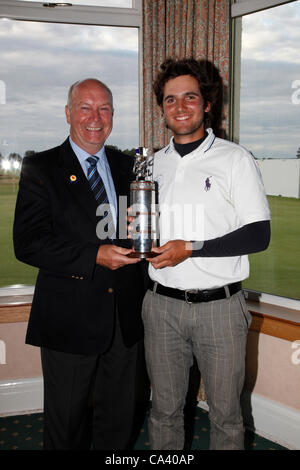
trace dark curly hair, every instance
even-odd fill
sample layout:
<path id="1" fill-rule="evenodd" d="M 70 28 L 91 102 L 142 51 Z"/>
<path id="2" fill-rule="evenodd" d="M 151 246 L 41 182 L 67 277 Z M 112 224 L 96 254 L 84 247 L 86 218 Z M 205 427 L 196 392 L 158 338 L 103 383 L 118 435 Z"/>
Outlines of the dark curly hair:
<path id="1" fill-rule="evenodd" d="M 205 127 L 214 127 L 213 124 L 216 120 L 215 111 L 217 103 L 220 100 L 222 92 L 221 79 L 217 70 L 211 63 L 206 60 L 197 60 L 193 58 L 188 58 L 178 59 L 168 58 L 165 62 L 161 64 L 160 69 L 153 86 L 154 92 L 156 96 L 157 103 L 161 108 L 163 103 L 164 89 L 166 83 L 171 79 L 184 75 L 191 75 L 197 80 L 202 97 L 203 97 L 205 108 L 209 102 L 211 104 L 209 112 L 205 113 L 204 122 Z"/>

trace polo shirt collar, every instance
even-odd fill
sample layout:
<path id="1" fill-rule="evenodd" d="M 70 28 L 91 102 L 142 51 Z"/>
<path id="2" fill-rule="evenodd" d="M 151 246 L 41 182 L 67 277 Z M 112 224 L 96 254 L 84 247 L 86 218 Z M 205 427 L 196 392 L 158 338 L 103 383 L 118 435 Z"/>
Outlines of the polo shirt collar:
<path id="1" fill-rule="evenodd" d="M 215 139 L 215 136 L 212 129 L 211 128 L 207 128 L 206 130 L 208 134 L 206 138 L 199 147 L 196 148 L 191 154 L 196 151 L 200 150 L 204 153 L 210 149 Z M 175 152 L 176 152 L 174 144 L 174 137 L 172 136 L 169 144 L 166 148 L 164 152 L 167 155 L 170 151 Z"/>

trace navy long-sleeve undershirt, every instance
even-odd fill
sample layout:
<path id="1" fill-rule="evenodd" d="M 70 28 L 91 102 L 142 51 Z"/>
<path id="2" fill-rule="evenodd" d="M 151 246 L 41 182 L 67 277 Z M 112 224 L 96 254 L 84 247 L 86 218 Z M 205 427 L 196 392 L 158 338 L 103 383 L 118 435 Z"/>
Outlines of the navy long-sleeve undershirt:
<path id="1" fill-rule="evenodd" d="M 240 228 L 221 237 L 204 241 L 201 249 L 193 249 L 191 257 L 218 257 L 239 256 L 262 251 L 268 247 L 270 240 L 271 229 L 270 228 L 270 220 L 266 220 L 248 224 Z M 197 241 L 195 245 L 197 248 Z"/>

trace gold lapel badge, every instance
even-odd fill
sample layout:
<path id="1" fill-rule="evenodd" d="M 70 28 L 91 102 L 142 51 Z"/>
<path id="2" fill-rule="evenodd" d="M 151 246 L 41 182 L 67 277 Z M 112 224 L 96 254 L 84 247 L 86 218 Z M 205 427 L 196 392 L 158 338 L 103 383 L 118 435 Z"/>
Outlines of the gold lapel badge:
<path id="1" fill-rule="evenodd" d="M 77 179 L 76 175 L 71 175 L 70 178 L 70 182 L 74 183 L 75 181 L 76 183 Z"/>

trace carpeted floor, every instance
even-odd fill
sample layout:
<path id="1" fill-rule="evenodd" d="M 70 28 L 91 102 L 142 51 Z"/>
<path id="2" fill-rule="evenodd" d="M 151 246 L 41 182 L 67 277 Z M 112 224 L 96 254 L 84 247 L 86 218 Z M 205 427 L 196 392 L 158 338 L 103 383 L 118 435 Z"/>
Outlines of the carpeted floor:
<path id="1" fill-rule="evenodd" d="M 41 450 L 43 446 L 43 414 L 38 413 L 16 416 L 0 417 L 0 450 Z M 207 412 L 198 407 L 197 408 L 194 424 L 194 428 L 190 436 L 192 450 L 207 450 L 209 445 L 209 432 L 210 426 Z M 285 448 L 264 438 L 260 437 L 253 433 L 246 431 L 245 440 L 245 448 L 248 450 L 286 450 Z M 147 425 L 146 419 L 136 442 L 135 450 L 150 450 L 149 445 Z"/>

